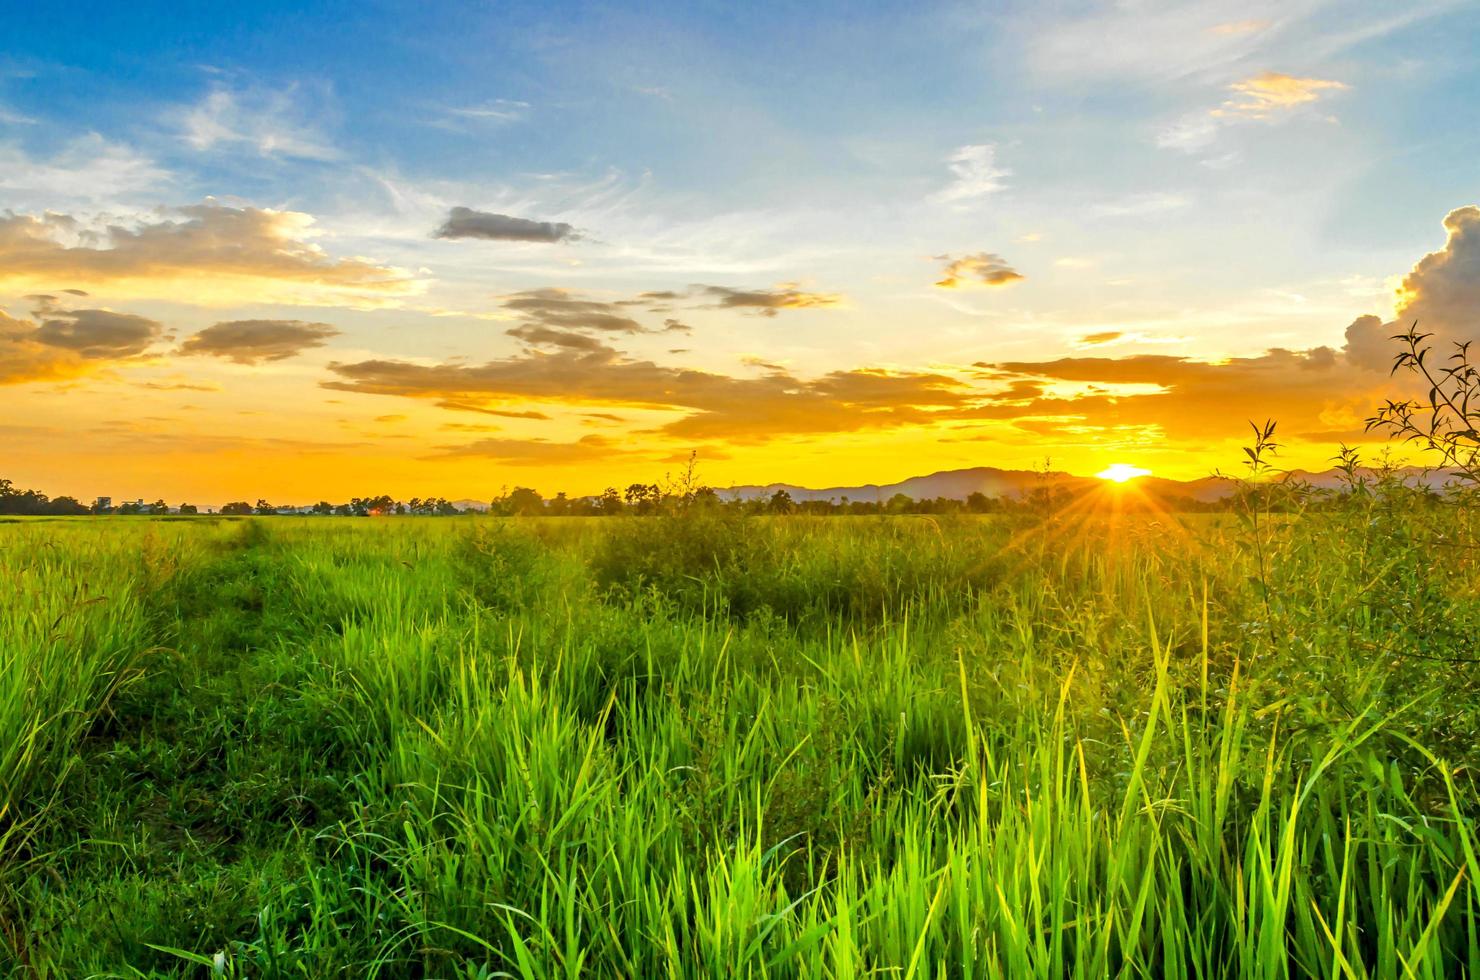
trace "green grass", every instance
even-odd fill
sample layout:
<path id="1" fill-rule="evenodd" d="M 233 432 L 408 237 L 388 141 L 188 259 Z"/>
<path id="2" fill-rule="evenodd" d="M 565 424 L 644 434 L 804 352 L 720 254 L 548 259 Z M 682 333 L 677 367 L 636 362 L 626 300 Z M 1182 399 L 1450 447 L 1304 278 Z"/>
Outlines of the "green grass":
<path id="1" fill-rule="evenodd" d="M 0 529 L 0 971 L 18 976 L 515 977 L 1480 977 L 1480 863 L 1475 836 L 1480 674 L 1467 662 L 1480 618 L 1470 514 L 1435 503 L 1384 496 L 1247 528 L 1231 518 L 745 518 L 713 513 L 650 519 L 17 520 Z"/>

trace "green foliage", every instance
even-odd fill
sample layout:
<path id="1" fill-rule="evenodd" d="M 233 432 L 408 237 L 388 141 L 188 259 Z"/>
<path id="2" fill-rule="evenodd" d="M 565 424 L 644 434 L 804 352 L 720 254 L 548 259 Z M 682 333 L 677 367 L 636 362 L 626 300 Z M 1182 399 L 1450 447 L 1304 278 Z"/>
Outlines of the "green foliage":
<path id="1" fill-rule="evenodd" d="M 1041 515 L 831 518 L 743 515 L 700 494 L 631 502 L 655 513 L 606 519 L 481 518 L 18 521 L 0 531 L 0 848 L 0 974 L 23 976 L 439 977 L 672 976 L 1480 977 L 1480 868 L 1475 831 L 1480 709 L 1469 639 L 1480 632 L 1480 554 L 1471 511 L 1379 478 L 1344 496 L 1249 497 L 1255 516 L 1079 515 L 1048 503 Z"/>

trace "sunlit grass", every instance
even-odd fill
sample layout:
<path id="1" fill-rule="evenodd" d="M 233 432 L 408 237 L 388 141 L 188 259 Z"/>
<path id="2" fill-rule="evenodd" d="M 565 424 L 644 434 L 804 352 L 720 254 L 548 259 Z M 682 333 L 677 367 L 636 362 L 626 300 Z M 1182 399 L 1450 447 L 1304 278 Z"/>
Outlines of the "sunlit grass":
<path id="1" fill-rule="evenodd" d="M 219 954 L 226 976 L 891 976 L 1438 977 L 1480 974 L 1473 767 L 1480 716 L 1467 666 L 1434 669 L 1435 658 L 1465 656 L 1480 616 L 1470 555 L 1415 564 L 1415 548 L 1455 524 L 1438 506 L 1380 499 L 1263 527 L 1268 582 L 1261 583 L 1236 520 L 1149 512 L 1132 482 L 1040 514 L 1005 518 L 680 518 L 505 521 L 478 519 L 55 522 L 0 525 L 0 575 L 15 597 L 2 618 L 5 765 L 0 964 L 23 975 L 206 976 Z"/>

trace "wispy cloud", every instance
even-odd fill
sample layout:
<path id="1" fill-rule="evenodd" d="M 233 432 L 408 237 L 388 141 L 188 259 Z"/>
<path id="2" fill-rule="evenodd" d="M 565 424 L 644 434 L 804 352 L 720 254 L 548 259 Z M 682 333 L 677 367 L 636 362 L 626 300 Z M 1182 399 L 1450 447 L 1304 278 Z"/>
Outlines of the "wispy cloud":
<path id="1" fill-rule="evenodd" d="M 1272 71 L 1267 71 L 1229 86 L 1233 96 L 1211 112 L 1214 117 L 1265 120 L 1275 115 L 1318 100 L 1325 93 L 1344 90 L 1349 87 L 1340 81 L 1312 78 L 1303 78 Z"/>
<path id="2" fill-rule="evenodd" d="M 943 203 L 961 205 L 997 193 L 1005 188 L 1004 178 L 1011 176 L 1012 171 L 998 165 L 996 158 L 997 148 L 992 144 L 973 144 L 960 147 L 945 160 L 952 175 L 952 182 L 934 196 L 934 200 Z"/>
<path id="3" fill-rule="evenodd" d="M 6 192 L 7 202 L 11 207 L 35 204 L 50 210 L 73 203 L 114 204 L 154 192 L 164 186 L 172 175 L 149 157 L 129 146 L 108 140 L 94 132 L 71 140 L 50 158 L 34 158 L 16 144 L 0 144 L 0 191 Z"/>
<path id="4" fill-rule="evenodd" d="M 1265 71 L 1228 85 L 1229 97 L 1214 108 L 1188 114 L 1166 126 L 1157 134 L 1156 142 L 1159 147 L 1195 153 L 1211 145 L 1225 127 L 1242 123 L 1270 123 L 1287 119 L 1331 94 L 1347 90 L 1349 86 L 1339 81 L 1309 77 L 1298 77 L 1271 71 Z"/>
<path id="5" fill-rule="evenodd" d="M 196 104 L 173 113 L 181 138 L 197 151 L 208 151 L 225 147 L 248 148 L 265 157 L 282 157 L 321 161 L 334 161 L 343 156 L 323 131 L 322 124 L 313 119 L 304 107 L 305 95 L 301 85 L 293 84 L 281 89 L 270 89 L 257 87 L 239 88 L 218 85 Z"/>

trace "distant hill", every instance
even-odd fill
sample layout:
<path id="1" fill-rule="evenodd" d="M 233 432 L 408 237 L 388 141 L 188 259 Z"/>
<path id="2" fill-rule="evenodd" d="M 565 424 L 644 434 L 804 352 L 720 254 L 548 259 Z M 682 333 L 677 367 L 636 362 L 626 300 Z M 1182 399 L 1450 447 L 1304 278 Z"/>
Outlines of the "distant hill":
<path id="1" fill-rule="evenodd" d="M 1062 487 L 1077 490 L 1103 485 L 1099 479 L 1066 473 L 1000 469 L 992 467 L 973 467 L 913 477 L 896 483 L 814 488 L 782 483 L 734 486 L 717 492 L 724 498 L 756 499 L 769 497 L 783 489 L 796 501 L 886 501 L 897 493 L 918 500 L 941 498 L 962 500 L 977 492 L 993 498 L 1017 498 L 1039 486 Z M 1211 476 L 1185 481 L 1149 476 L 1135 479 L 1136 486 L 1157 497 L 1185 497 L 1204 502 L 1218 501 L 1234 493 L 1233 482 Z M 1440 488 L 1453 477 L 1450 473 L 1408 467 L 1398 472 L 1406 482 Z M 1335 468 L 1320 472 L 1293 470 L 1289 475 L 1325 490 L 1341 486 L 1341 475 Z"/>

